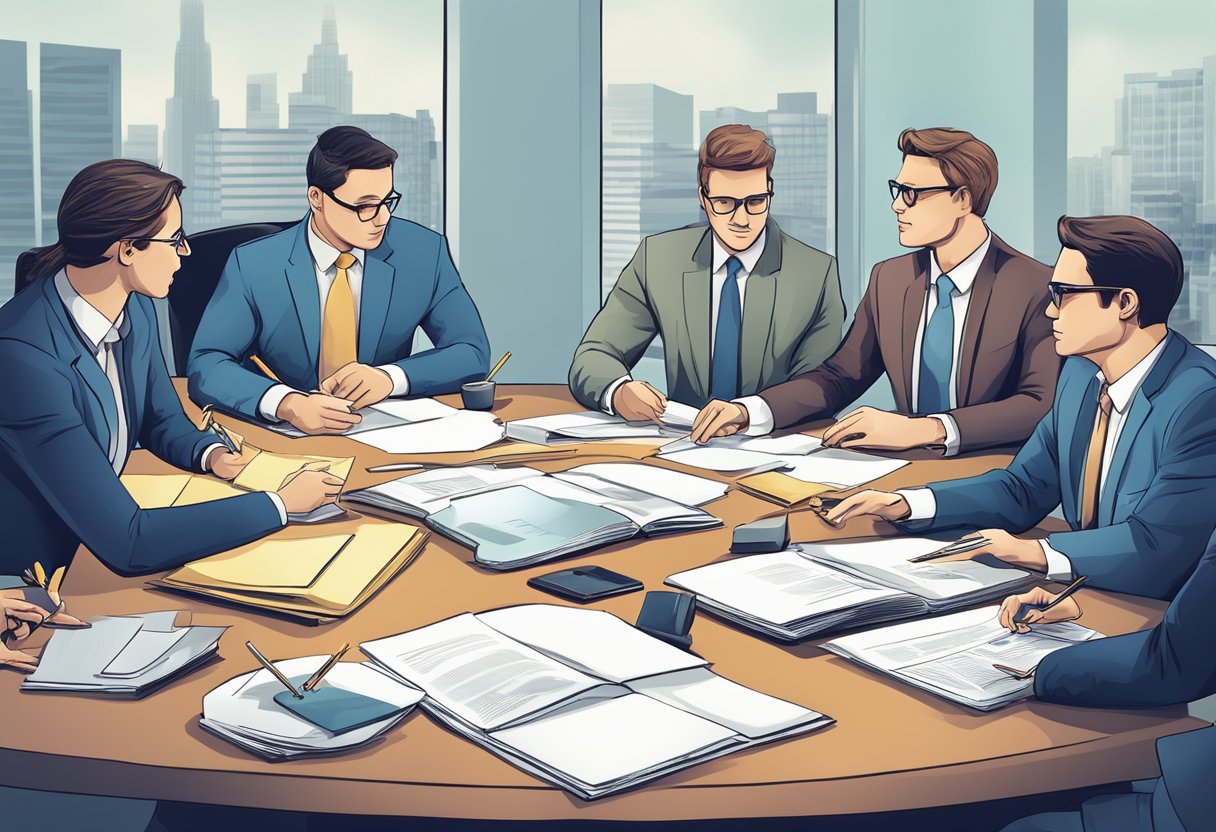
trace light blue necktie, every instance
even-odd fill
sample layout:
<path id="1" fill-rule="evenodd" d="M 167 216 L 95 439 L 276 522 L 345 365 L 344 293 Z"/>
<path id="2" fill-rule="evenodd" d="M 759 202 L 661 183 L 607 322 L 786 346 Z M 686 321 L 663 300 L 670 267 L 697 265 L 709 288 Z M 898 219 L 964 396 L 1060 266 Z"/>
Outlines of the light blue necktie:
<path id="1" fill-rule="evenodd" d="M 921 349 L 917 404 L 916 411 L 921 414 L 942 413 L 950 409 L 950 382 L 954 348 L 954 315 L 952 305 L 952 294 L 956 287 L 951 278 L 943 273 L 936 282 L 937 303 L 926 325 Z"/>
<path id="2" fill-rule="evenodd" d="M 741 326 L 741 307 L 738 288 L 738 275 L 743 266 L 737 257 L 730 257 L 727 262 L 727 278 L 721 290 L 715 333 L 715 342 L 712 356 L 711 395 L 714 399 L 731 400 L 739 395 L 740 334 Z"/>

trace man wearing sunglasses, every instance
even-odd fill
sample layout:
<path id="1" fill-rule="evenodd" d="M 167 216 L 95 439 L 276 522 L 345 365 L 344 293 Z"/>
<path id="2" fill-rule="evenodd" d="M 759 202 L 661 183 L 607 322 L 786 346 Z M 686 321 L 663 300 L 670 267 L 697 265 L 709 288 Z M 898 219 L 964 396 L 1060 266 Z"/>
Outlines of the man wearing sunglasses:
<path id="1" fill-rule="evenodd" d="M 699 153 L 698 198 L 709 224 L 660 233 L 644 239 L 578 346 L 569 373 L 569 388 L 584 406 L 617 414 L 629 420 L 658 420 L 669 399 L 699 408 L 712 398 L 730 399 L 751 394 L 818 366 L 838 345 L 844 313 L 835 259 L 784 234 L 770 215 L 774 189 L 771 174 L 776 152 L 763 133 L 744 125 L 724 125 L 708 133 Z M 631 370 L 657 335 L 662 338 L 666 364 L 667 396 L 630 375 Z"/>
<path id="2" fill-rule="evenodd" d="M 357 410 L 392 396 L 425 396 L 458 391 L 463 382 L 485 378 L 490 350 L 482 321 L 453 264 L 444 236 L 392 215 L 401 197 L 393 188 L 394 150 L 357 127 L 339 126 L 321 133 L 307 163 L 309 213 L 297 226 L 238 247 L 231 256 L 197 330 L 189 362 L 189 392 L 196 403 L 216 405 L 250 418 L 287 423 L 308 434 L 341 433 L 360 421 Z M 421 327 L 434 347 L 413 354 L 414 334 Z"/>
<path id="3" fill-rule="evenodd" d="M 1010 247 L 987 228 L 984 218 L 998 181 L 998 160 L 990 147 L 966 131 L 939 128 L 903 131 L 897 141 L 904 160 L 896 178 L 888 182 L 900 245 L 919 250 L 877 264 L 845 339 L 823 365 L 786 383 L 736 401 L 715 401 L 702 410 L 694 424 L 693 439 L 698 442 L 744 430 L 752 435 L 838 414 L 887 373 L 898 412 L 862 407 L 841 415 L 822 437 L 829 446 L 901 450 L 924 446 L 940 447 L 947 456 L 988 447 L 1022 443 L 1049 407 L 1060 363 L 1052 349 L 1049 326 L 1041 313 L 1050 269 Z"/>
<path id="4" fill-rule="evenodd" d="M 915 533 L 963 527 L 980 528 L 987 543 L 949 560 L 989 556 L 1064 581 L 1086 574 L 1092 587 L 1164 599 L 1173 598 L 1201 556 L 1216 523 L 1216 361 L 1167 327 L 1168 316 L 1183 287 L 1183 263 L 1179 250 L 1165 234 L 1143 220 L 1125 215 L 1082 218 L 1061 217 L 1057 228 L 1062 250 L 1055 266 L 1046 313 L 1059 355 L 1067 357 L 1051 409 L 1007 469 L 893 493 L 866 490 L 843 500 L 826 515 L 835 524 L 865 514 L 900 523 Z M 1070 529 L 1039 540 L 1015 536 L 1041 521 L 1060 503 Z"/>

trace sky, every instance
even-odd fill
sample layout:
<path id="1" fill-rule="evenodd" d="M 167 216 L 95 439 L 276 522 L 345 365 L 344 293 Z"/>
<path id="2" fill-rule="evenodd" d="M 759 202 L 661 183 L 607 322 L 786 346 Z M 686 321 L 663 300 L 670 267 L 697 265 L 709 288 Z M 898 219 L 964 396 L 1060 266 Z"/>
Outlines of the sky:
<path id="1" fill-rule="evenodd" d="M 427 108 L 441 130 L 443 27 L 443 0 L 204 0 L 205 36 L 211 47 L 213 94 L 219 101 L 221 127 L 245 127 L 245 88 L 248 74 L 277 72 L 281 125 L 286 126 L 288 93 L 299 90 L 309 53 L 320 40 L 323 5 L 335 6 L 340 52 L 347 54 L 353 77 L 353 106 L 355 113 L 412 113 Z M 122 49 L 122 117 L 124 125 L 139 123 L 165 124 L 165 100 L 172 96 L 174 56 L 180 25 L 179 0 L 45 0 L 22 4 L 7 0 L 0 21 L 0 39 Z M 38 96 L 37 59 L 31 50 L 29 79 L 36 103 Z"/>

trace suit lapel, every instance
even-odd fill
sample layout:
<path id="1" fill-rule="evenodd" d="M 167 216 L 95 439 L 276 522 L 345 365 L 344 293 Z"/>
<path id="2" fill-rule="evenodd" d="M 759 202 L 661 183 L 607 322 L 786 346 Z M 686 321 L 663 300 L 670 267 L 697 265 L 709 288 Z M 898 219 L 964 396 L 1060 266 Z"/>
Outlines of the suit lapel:
<path id="1" fill-rule="evenodd" d="M 912 387 L 912 364 L 915 358 L 915 343 L 923 313 L 929 278 L 929 259 L 932 255 L 928 249 L 923 249 L 915 256 L 915 269 L 912 281 L 906 286 L 902 302 L 901 313 L 900 358 L 899 365 L 902 377 L 901 389 L 904 397 L 903 402 L 896 402 L 903 411 L 910 412 L 914 398 Z"/>
<path id="2" fill-rule="evenodd" d="M 711 299 L 712 231 L 707 227 L 694 253 L 690 269 L 683 272 L 683 301 L 686 330 L 688 334 L 693 374 L 697 384 L 696 392 L 701 400 L 709 397 L 709 381 L 711 366 L 710 325 Z"/>
<path id="3" fill-rule="evenodd" d="M 361 292 L 358 331 L 358 361 L 364 364 L 375 364 L 377 348 L 387 319 L 395 272 L 394 267 L 387 261 L 393 251 L 388 243 L 386 238 L 378 248 L 365 254 Z"/>
<path id="4" fill-rule="evenodd" d="M 996 260 L 998 253 L 999 241 L 994 234 L 973 283 L 960 346 L 957 395 L 959 407 L 970 404 L 971 389 L 987 312 L 996 280 Z"/>
<path id="5" fill-rule="evenodd" d="M 311 218 L 311 213 L 299 224 L 296 239 L 285 270 L 285 278 L 289 294 L 299 322 L 309 369 L 314 375 L 317 371 L 321 322 L 320 304 L 315 266 L 308 246 L 307 231 Z"/>
<path id="6" fill-rule="evenodd" d="M 43 280 L 43 289 L 48 304 L 59 323 L 62 337 L 57 339 L 66 352 L 65 358 L 82 380 L 91 395 L 95 412 L 100 412 L 102 418 L 91 420 L 95 436 L 104 454 L 108 454 L 110 439 L 110 426 L 117 425 L 117 408 L 109 382 L 93 354 L 85 344 L 58 294 L 53 277 Z"/>

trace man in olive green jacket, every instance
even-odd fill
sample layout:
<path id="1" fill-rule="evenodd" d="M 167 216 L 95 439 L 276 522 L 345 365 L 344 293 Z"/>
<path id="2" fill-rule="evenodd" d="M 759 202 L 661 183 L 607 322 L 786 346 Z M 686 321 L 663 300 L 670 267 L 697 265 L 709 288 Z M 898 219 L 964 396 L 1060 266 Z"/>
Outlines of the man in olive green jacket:
<path id="1" fill-rule="evenodd" d="M 715 397 L 728 400 L 748 395 L 811 370 L 832 354 L 840 343 L 844 311 L 835 259 L 784 234 L 769 214 L 774 152 L 763 133 L 742 125 L 726 125 L 711 132 L 700 149 L 699 198 L 710 224 L 671 231 L 645 238 L 576 349 L 569 375 L 570 391 L 583 406 L 635 420 L 658 419 L 669 399 L 699 408 Z M 662 337 L 666 359 L 667 397 L 628 374 L 657 334 Z"/>

